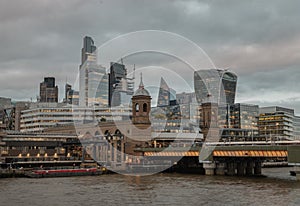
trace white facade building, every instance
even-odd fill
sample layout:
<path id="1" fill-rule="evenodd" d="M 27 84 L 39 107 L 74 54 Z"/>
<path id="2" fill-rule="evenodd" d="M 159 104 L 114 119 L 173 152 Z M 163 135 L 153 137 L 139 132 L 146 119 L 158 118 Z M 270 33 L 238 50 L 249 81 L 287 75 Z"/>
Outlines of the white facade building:
<path id="1" fill-rule="evenodd" d="M 42 131 L 47 128 L 52 127 L 67 125 L 71 125 L 75 123 L 91 122 L 108 121 L 116 121 L 129 120 L 131 113 L 131 108 L 125 107 L 116 107 L 112 108 L 104 107 L 76 107 L 69 105 L 57 103 L 46 103 L 42 104 L 38 103 L 36 104 L 32 104 L 30 108 L 21 112 L 20 129 L 21 132 L 37 132 Z"/>

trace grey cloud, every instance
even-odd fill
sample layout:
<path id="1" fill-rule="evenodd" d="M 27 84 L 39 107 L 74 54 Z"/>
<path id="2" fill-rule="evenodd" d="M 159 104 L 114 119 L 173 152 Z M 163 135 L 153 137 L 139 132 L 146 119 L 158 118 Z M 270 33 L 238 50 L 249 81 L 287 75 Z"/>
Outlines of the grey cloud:
<path id="1" fill-rule="evenodd" d="M 298 46 L 300 42 L 299 12 L 300 2 L 296 0 L 287 1 L 273 0 L 266 1 L 214 0 L 199 1 L 193 0 L 146 1 L 98 0 L 27 0 L 25 4 L 23 0 L 5 0 L 0 2 L 0 89 L 0 96 L 10 96 L 16 99 L 23 99 L 30 96 L 34 98 L 38 93 L 38 86 L 44 76 L 55 76 L 60 87 L 61 98 L 66 76 L 71 83 L 75 81 L 80 61 L 80 50 L 82 46 L 82 36 L 89 35 L 95 38 L 96 44 L 100 45 L 112 38 L 124 33 L 146 29 L 164 30 L 180 34 L 192 40 L 205 50 L 218 67 L 231 67 L 240 77 L 238 99 L 248 101 L 247 96 L 256 97 L 257 102 L 261 96 L 276 89 L 272 95 L 282 95 L 284 100 L 285 89 L 289 88 L 296 98 L 299 86 L 297 69 L 300 65 L 300 56 Z M 154 59 L 161 64 L 165 64 L 164 60 Z M 288 102 L 280 102 L 289 106 Z M 291 102 L 298 102 L 296 100 L 290 99 Z"/>

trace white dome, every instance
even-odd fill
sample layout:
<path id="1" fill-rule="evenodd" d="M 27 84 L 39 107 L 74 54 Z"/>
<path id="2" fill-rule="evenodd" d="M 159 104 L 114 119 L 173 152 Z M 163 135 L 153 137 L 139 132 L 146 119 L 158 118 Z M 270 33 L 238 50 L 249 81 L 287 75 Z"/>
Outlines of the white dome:
<path id="1" fill-rule="evenodd" d="M 134 94 L 134 96 L 143 96 L 141 95 L 146 96 L 150 96 L 149 92 L 145 89 L 143 87 L 142 89 L 140 88 L 136 90 Z"/>

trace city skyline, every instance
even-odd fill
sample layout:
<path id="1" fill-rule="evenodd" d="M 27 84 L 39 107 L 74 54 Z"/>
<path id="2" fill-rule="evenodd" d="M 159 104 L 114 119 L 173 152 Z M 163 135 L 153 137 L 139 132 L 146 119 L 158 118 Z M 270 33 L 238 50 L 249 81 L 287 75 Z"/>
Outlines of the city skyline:
<path id="1" fill-rule="evenodd" d="M 82 47 L 82 38 L 87 34 L 95 40 L 95 45 L 100 46 L 107 41 L 122 34 L 138 30 L 151 29 L 170 31 L 181 35 L 193 41 L 203 48 L 215 63 L 218 68 L 228 68 L 239 75 L 236 102 L 251 103 L 266 106 L 278 105 L 295 109 L 296 114 L 300 112 L 300 95 L 297 89 L 300 85 L 297 81 L 300 77 L 297 71 L 300 64 L 298 48 L 299 43 L 299 28 L 297 27 L 298 7 L 299 2 L 295 1 L 288 4 L 278 1 L 272 1 L 272 6 L 267 2 L 252 1 L 251 5 L 236 1 L 229 1 L 228 9 L 223 9 L 222 3 L 193 1 L 172 1 L 159 7 L 143 1 L 143 5 L 119 1 L 92 1 L 88 2 L 76 1 L 48 1 L 40 2 L 35 0 L 33 5 L 21 8 L 15 3 L 3 1 L 1 8 L 3 17 L 0 21 L 2 25 L 0 33 L 1 38 L 0 61 L 0 67 L 2 72 L 0 84 L 1 88 L 0 96 L 12 98 L 14 100 L 26 100 L 35 99 L 39 92 L 38 85 L 44 76 L 55 76 L 59 89 L 59 101 L 63 100 L 66 79 L 72 84 L 75 80 L 81 60 L 80 51 Z M 125 13 L 133 10 L 142 17 L 139 21 L 135 18 L 130 21 L 121 21 Z M 117 6 L 125 10 L 113 15 L 108 12 Z M 44 26 L 43 21 L 49 22 Z M 263 30 L 254 28 L 268 28 Z M 244 18 L 235 18 L 240 15 Z M 174 24 L 173 18 L 177 20 Z"/>

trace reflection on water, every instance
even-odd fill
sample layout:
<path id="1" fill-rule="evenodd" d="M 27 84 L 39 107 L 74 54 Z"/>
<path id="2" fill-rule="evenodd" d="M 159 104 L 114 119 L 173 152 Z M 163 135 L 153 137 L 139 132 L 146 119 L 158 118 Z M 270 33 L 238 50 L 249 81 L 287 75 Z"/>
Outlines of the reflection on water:
<path id="1" fill-rule="evenodd" d="M 134 177 L 135 176 L 108 175 L 85 177 L 56 178 L 34 179 L 21 178 L 17 179 L 0 179 L 0 196 L 1 200 L 0 205 L 108 205 L 209 205 L 300 205 L 300 182 L 295 181 L 295 177 L 288 176 L 290 168 L 267 168 L 262 171 L 268 176 L 265 178 L 249 178 L 216 176 L 212 177 L 200 175 L 182 174 L 158 174 L 150 176 Z"/>

